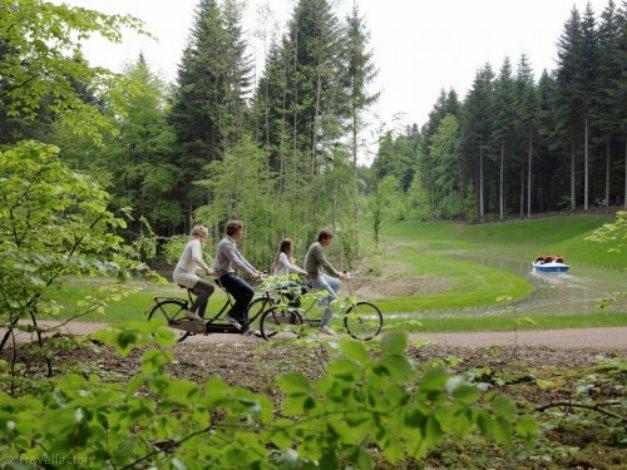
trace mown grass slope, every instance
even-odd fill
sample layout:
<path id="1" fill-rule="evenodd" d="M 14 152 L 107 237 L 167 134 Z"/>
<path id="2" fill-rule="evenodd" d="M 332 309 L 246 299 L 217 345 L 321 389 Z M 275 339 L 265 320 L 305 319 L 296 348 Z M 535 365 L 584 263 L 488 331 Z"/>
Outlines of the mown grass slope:
<path id="1" fill-rule="evenodd" d="M 497 299 L 508 298 L 512 301 L 520 300 L 534 290 L 529 282 L 509 270 L 483 265 L 472 259 L 473 256 L 514 261 L 526 264 L 540 253 L 558 253 L 564 256 L 572 266 L 587 265 L 608 268 L 616 271 L 615 276 L 627 275 L 622 272 L 627 266 L 627 253 L 609 254 L 606 246 L 585 240 L 592 231 L 612 219 L 606 216 L 582 216 L 578 215 L 482 224 L 469 224 L 445 222 L 426 222 L 410 221 L 393 224 L 384 228 L 382 236 L 384 249 L 382 271 L 393 265 L 401 263 L 409 267 L 403 275 L 418 275 L 437 276 L 454 281 L 451 287 L 438 293 L 383 300 L 380 304 L 388 311 L 406 312 L 439 309 L 474 307 L 495 304 Z"/>

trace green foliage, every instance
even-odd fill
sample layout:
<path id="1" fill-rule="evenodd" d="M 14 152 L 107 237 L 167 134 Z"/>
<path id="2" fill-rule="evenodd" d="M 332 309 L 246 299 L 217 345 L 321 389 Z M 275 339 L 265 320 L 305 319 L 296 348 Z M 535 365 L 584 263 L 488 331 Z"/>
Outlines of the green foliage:
<path id="1" fill-rule="evenodd" d="M 616 218 L 613 222 L 604 224 L 602 227 L 598 228 L 590 235 L 585 239 L 590 241 L 607 245 L 609 253 L 619 253 L 622 251 L 622 247 L 627 243 L 627 211 L 618 211 L 616 214 Z"/>
<path id="2" fill-rule="evenodd" d="M 436 132 L 431 138 L 430 155 L 433 161 L 432 177 L 436 188 L 434 213 L 435 217 L 448 218 L 453 218 L 458 215 L 464 215 L 464 208 L 462 203 L 463 183 L 460 172 L 461 164 L 460 133 L 458 120 L 453 114 L 447 114 L 442 120 Z"/>
<path id="3" fill-rule="evenodd" d="M 371 195 L 370 204 L 370 209 L 373 227 L 373 235 L 375 246 L 379 244 L 381 225 L 384 221 L 391 221 L 397 218 L 400 207 L 398 195 L 401 192 L 398 181 L 393 175 L 389 175 L 378 182 L 375 192 Z"/>
<path id="4" fill-rule="evenodd" d="M 54 304 L 42 300 L 42 296 L 48 288 L 69 275 L 109 275 L 126 276 L 132 253 L 114 231 L 125 227 L 125 221 L 114 216 L 108 209 L 109 195 L 88 177 L 67 168 L 58 158 L 58 148 L 30 141 L 26 141 L 0 152 L 0 199 L 2 203 L 0 210 L 0 293 L 1 322 L 12 328 L 20 317 L 29 314 L 33 319 L 41 311 L 54 314 Z"/>
<path id="5" fill-rule="evenodd" d="M 178 72 L 177 83 L 172 98 L 172 107 L 169 113 L 169 119 L 175 134 L 175 150 L 178 155 L 177 166 L 182 172 L 182 181 L 189 182 L 199 179 L 203 166 L 210 162 L 218 162 L 224 158 L 228 145 L 239 140 L 245 127 L 244 121 L 245 105 L 244 99 L 250 79 L 250 67 L 245 56 L 245 45 L 241 37 L 240 23 L 241 5 L 235 1 L 227 1 L 221 4 L 215 1 L 201 1 L 196 10 L 188 47 L 184 50 Z M 188 184 L 180 188 L 179 197 L 188 215 L 196 208 L 207 201 L 204 191 L 193 185 Z"/>
<path id="6" fill-rule="evenodd" d="M 0 121 L 4 132 L 0 142 L 15 133 L 20 133 L 19 119 L 33 120 L 42 112 L 41 107 L 62 121 L 64 125 L 79 135 L 88 135 L 91 139 L 99 140 L 103 129 L 111 130 L 111 124 L 96 104 L 87 102 L 80 88 L 95 90 L 103 97 L 116 93 L 119 82 L 107 69 L 89 66 L 82 58 L 79 45 L 89 38 L 98 35 L 112 42 L 120 42 L 122 28 L 129 28 L 143 34 L 142 21 L 129 16 L 108 15 L 92 10 L 38 0 L 1 0 L 0 5 L 0 97 Z"/>
<path id="7" fill-rule="evenodd" d="M 19 455 L 25 458 L 43 458 L 55 455 L 71 455 L 83 457 L 90 467 L 145 465 L 149 466 L 295 468 L 314 465 L 326 468 L 353 466 L 369 468 L 384 462 L 393 465 L 409 465 L 420 460 L 447 436 L 461 439 L 478 432 L 500 444 L 511 447 L 517 434 L 531 442 L 538 431 L 531 416 L 520 415 L 511 400 L 492 392 L 480 400 L 482 394 L 472 382 L 441 367 L 427 366 L 418 370 L 405 353 L 407 339 L 403 333 L 391 332 L 384 336 L 379 354 L 372 354 L 360 343 L 346 340 L 341 343 L 342 356 L 330 362 L 323 377 L 314 382 L 300 372 L 287 372 L 276 377 L 283 396 L 277 409 L 268 396 L 228 385 L 218 378 L 210 378 L 204 385 L 173 377 L 167 371 L 173 355 L 166 348 L 174 342 L 172 334 L 153 325 L 140 323 L 123 328 L 107 329 L 96 336 L 125 354 L 154 340 L 158 348 L 143 351 L 140 370 L 126 384 L 108 383 L 96 376 L 71 375 L 53 379 L 51 389 L 38 394 L 13 397 L 0 393 L 0 450 L 6 455 Z M 375 460 L 372 450 L 378 450 Z"/>
<path id="8" fill-rule="evenodd" d="M 171 264 L 175 264 L 178 260 L 181 255 L 186 244 L 189 240 L 189 237 L 185 235 L 176 235 L 171 237 L 170 237 L 168 241 L 164 244 L 163 249 L 164 257 L 167 263 Z"/>

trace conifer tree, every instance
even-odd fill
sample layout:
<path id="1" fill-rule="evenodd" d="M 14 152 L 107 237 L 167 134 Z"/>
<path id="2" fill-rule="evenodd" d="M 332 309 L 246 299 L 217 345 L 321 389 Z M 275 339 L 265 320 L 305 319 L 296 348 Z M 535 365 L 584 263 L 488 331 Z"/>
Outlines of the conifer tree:
<path id="1" fill-rule="evenodd" d="M 518 64 L 516 80 L 516 112 L 518 139 L 521 144 L 522 151 L 526 154 L 526 158 L 520 160 L 524 162 L 526 160 L 526 164 L 521 164 L 521 203 L 520 211 L 522 216 L 524 211 L 524 170 L 526 166 L 527 200 L 526 204 L 527 210 L 527 216 L 531 217 L 532 191 L 532 164 L 534 145 L 534 137 L 536 130 L 536 123 L 538 116 L 538 105 L 537 92 L 534 81 L 533 72 L 529 63 L 527 56 L 523 54 Z"/>
<path id="2" fill-rule="evenodd" d="M 580 117 L 583 104 L 581 85 L 581 66 L 582 60 L 581 55 L 582 43 L 581 20 L 577 9 L 573 8 L 569 19 L 564 26 L 564 30 L 558 42 L 558 63 L 557 80 L 559 103 L 559 123 L 567 137 L 570 156 L 570 186 L 571 210 L 576 209 L 576 156 L 578 132 L 581 127 Z"/>
<path id="3" fill-rule="evenodd" d="M 581 63 L 581 72 L 579 76 L 581 81 L 582 99 L 583 129 L 584 135 L 583 139 L 584 143 L 584 210 L 588 211 L 589 203 L 589 189 L 590 185 L 589 170 L 590 152 L 591 118 L 594 113 L 594 109 L 596 105 L 597 96 L 599 56 L 598 43 L 596 24 L 593 11 L 590 3 L 588 2 L 582 22 Z"/>
<path id="4" fill-rule="evenodd" d="M 601 22 L 598 29 L 599 47 L 599 63 L 595 121 L 600 131 L 605 155 L 605 201 L 609 204 L 610 198 L 611 176 L 611 161 L 612 141 L 619 138 L 621 127 L 621 113 L 625 114 L 624 103 L 616 99 L 620 85 L 622 70 L 625 66 L 621 60 L 620 37 L 621 30 L 620 15 L 615 6 L 613 0 L 609 0 L 608 4 L 601 15 Z"/>
<path id="5" fill-rule="evenodd" d="M 353 173 L 352 215 L 350 229 L 355 249 L 357 251 L 358 195 L 357 179 L 358 157 L 358 136 L 363 126 L 362 113 L 378 99 L 379 93 L 370 93 L 368 86 L 376 76 L 376 70 L 373 63 L 372 52 L 368 50 L 368 43 L 369 35 L 356 3 L 354 3 L 351 14 L 346 18 L 344 44 L 344 51 L 343 64 L 346 69 L 344 77 L 350 115 L 349 122 L 349 127 L 351 135 L 351 161 Z"/>
<path id="6" fill-rule="evenodd" d="M 490 64 L 485 64 L 477 73 L 463 106 L 461 131 L 462 135 L 462 148 L 465 153 L 468 166 L 474 175 L 477 182 L 477 210 L 479 218 L 483 222 L 485 215 L 485 155 L 491 139 L 493 119 L 493 85 L 494 74 Z"/>
<path id="7" fill-rule="evenodd" d="M 495 83 L 495 108 L 493 137 L 499 152 L 499 219 L 504 219 L 505 203 L 504 187 L 505 183 L 505 167 L 506 153 L 511 153 L 513 149 L 513 141 L 516 121 L 516 94 L 515 83 L 512 74 L 512 68 L 509 58 L 505 58 L 498 77 Z"/>
<path id="8" fill-rule="evenodd" d="M 244 119 L 245 95 L 249 72 L 249 68 L 246 61 L 239 23 L 239 6 L 234 2 L 226 2 L 222 12 L 215 0 L 201 0 L 197 9 L 189 43 L 183 54 L 179 70 L 170 117 L 177 139 L 177 151 L 180 156 L 179 164 L 184 170 L 184 180 L 188 183 L 183 199 L 186 206 L 187 217 L 191 220 L 194 209 L 208 200 L 206 191 L 189 183 L 199 178 L 202 169 L 207 163 L 223 158 L 229 144 L 238 139 Z"/>

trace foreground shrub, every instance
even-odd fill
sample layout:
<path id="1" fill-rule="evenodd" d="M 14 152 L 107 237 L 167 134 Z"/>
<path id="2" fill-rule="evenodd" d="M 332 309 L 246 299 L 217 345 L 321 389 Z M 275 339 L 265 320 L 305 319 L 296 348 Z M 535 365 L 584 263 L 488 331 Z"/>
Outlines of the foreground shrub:
<path id="1" fill-rule="evenodd" d="M 156 342 L 158 346 L 143 352 L 140 371 L 125 384 L 107 383 L 95 376 L 86 377 L 74 375 L 56 379 L 50 392 L 16 398 L 0 394 L 0 453 L 28 462 L 71 456 L 83 465 L 98 468 L 173 466 L 177 468 L 274 467 L 309 467 L 334 468 L 352 465 L 367 468 L 384 461 L 394 465 L 420 459 L 447 436 L 464 437 L 477 432 L 506 446 L 512 446 L 516 433 L 531 440 L 537 431 L 535 421 L 529 416 L 521 416 L 508 398 L 495 394 L 484 394 L 475 385 L 443 368 L 429 367 L 420 372 L 406 354 L 406 335 L 392 331 L 383 337 L 379 349 L 372 354 L 360 343 L 349 340 L 341 341 L 341 357 L 330 362 L 323 377 L 314 382 L 299 372 L 289 372 L 276 377 L 282 395 L 277 409 L 269 396 L 228 385 L 216 377 L 202 384 L 170 376 L 165 368 L 174 359 L 168 348 L 174 341 L 171 332 L 154 325 L 138 323 L 102 330 L 96 336 L 126 355 L 132 348 Z"/>

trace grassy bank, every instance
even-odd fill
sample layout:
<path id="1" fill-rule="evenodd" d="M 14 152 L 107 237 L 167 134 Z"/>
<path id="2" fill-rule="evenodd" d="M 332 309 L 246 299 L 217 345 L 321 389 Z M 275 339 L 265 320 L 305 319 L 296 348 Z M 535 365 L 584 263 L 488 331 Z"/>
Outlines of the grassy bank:
<path id="1" fill-rule="evenodd" d="M 418 244 L 424 249 L 437 251 L 448 250 L 480 250 L 487 254 L 493 252 L 501 256 L 513 258 L 523 257 L 529 261 L 538 254 L 556 252 L 565 256 L 570 263 L 621 269 L 627 268 L 627 252 L 608 254 L 606 246 L 584 240 L 591 232 L 613 218 L 605 216 L 559 216 L 543 219 L 521 220 L 497 223 L 477 224 L 472 225 L 468 224 L 444 222 L 426 222 L 409 221 L 386 226 L 383 231 L 383 240 L 389 242 Z"/>
<path id="2" fill-rule="evenodd" d="M 592 266 L 602 269 L 604 277 L 617 278 L 626 274 L 622 271 L 627 267 L 627 253 L 608 254 L 606 246 L 584 240 L 594 229 L 609 221 L 610 217 L 592 216 L 562 216 L 553 218 L 470 225 L 461 223 L 408 221 L 385 226 L 382 235 L 383 250 L 381 272 L 399 269 L 399 276 L 434 276 L 447 281 L 451 286 L 438 292 L 382 300 L 381 304 L 386 311 L 397 312 L 406 312 L 486 306 L 497 303 L 497 299 L 507 297 L 513 302 L 524 298 L 533 291 L 533 286 L 511 269 L 496 267 L 494 263 L 480 263 L 472 257 L 519 263 L 525 266 L 537 255 L 545 252 L 562 254 L 573 267 Z"/>

